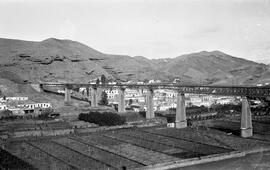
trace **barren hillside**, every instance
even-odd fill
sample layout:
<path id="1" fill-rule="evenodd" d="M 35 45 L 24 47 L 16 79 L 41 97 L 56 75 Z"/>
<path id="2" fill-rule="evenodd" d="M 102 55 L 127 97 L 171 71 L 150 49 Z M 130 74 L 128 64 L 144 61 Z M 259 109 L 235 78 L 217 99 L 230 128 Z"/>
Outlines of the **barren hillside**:
<path id="1" fill-rule="evenodd" d="M 206 52 L 205 51 L 181 56 L 175 58 L 155 59 L 151 60 L 141 56 L 132 57 L 123 55 L 115 55 L 105 54 L 78 42 L 69 40 L 62 40 L 51 38 L 40 42 L 35 42 L 16 40 L 4 39 L 0 39 L 0 74 L 1 78 L 13 81 L 28 82 L 35 82 L 39 81 L 50 82 L 74 82 L 87 83 L 91 79 L 99 77 L 103 74 L 110 79 L 123 81 L 130 80 L 160 79 L 164 81 L 170 81 L 178 76 L 184 83 L 223 84 L 253 84 L 270 80 L 270 73 L 268 65 L 260 64 L 243 59 L 234 57 L 218 51 Z"/>

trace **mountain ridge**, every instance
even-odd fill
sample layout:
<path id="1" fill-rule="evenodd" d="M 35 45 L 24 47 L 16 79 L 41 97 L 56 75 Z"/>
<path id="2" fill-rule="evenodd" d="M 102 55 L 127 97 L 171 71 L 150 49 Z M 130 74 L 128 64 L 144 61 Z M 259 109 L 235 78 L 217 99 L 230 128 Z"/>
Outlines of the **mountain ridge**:
<path id="1" fill-rule="evenodd" d="M 54 38 L 49 38 L 39 42 L 8 39 L 0 38 L 0 71 L 9 71 L 15 73 L 24 80 L 29 82 L 40 81 L 47 82 L 51 81 L 56 82 L 74 82 L 87 83 L 92 79 L 99 77 L 103 74 L 109 79 L 117 81 L 126 81 L 130 80 L 139 81 L 154 79 L 159 79 L 165 82 L 170 82 L 175 78 L 179 77 L 183 83 L 218 84 L 226 85 L 231 84 L 237 84 L 241 85 L 248 84 L 255 84 L 264 81 L 270 81 L 270 73 L 268 65 L 258 63 L 226 54 L 220 51 L 213 51 L 209 52 L 205 51 L 182 55 L 173 58 L 151 59 L 141 56 L 135 56 L 107 54 L 103 53 L 77 41 L 67 40 L 62 40 Z"/>

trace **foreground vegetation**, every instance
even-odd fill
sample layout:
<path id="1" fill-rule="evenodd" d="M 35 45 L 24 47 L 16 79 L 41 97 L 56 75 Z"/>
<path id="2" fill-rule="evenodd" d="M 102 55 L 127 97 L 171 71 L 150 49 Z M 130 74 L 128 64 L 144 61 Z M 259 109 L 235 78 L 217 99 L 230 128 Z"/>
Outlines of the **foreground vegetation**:
<path id="1" fill-rule="evenodd" d="M 96 112 L 90 112 L 88 113 L 83 113 L 79 114 L 78 119 L 84 121 L 91 123 L 93 123 L 97 124 L 101 126 L 110 126 L 121 125 L 125 123 L 125 118 L 115 113 L 106 112 L 102 113 Z"/>

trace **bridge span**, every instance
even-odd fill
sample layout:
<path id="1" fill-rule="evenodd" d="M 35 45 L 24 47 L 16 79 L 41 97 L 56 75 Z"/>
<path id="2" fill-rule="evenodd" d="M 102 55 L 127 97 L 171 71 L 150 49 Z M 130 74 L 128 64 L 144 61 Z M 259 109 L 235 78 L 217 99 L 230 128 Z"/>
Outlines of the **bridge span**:
<path id="1" fill-rule="evenodd" d="M 238 96 L 242 97 L 242 102 L 241 125 L 241 137 L 249 137 L 253 135 L 252 120 L 249 98 L 255 98 L 253 97 L 264 98 L 270 98 L 270 87 L 243 86 L 214 86 L 194 85 L 172 84 L 88 84 L 66 83 L 41 83 L 40 86 L 41 89 L 47 86 L 60 86 L 65 88 L 65 102 L 68 103 L 70 102 L 70 89 L 81 87 L 85 87 L 91 97 L 91 106 L 94 107 L 98 106 L 97 96 L 101 89 L 119 89 L 119 103 L 118 112 L 125 112 L 124 101 L 124 93 L 125 89 L 148 89 L 147 93 L 146 102 L 147 107 L 146 118 L 150 119 L 155 117 L 154 113 L 153 104 L 154 90 L 159 89 L 168 89 L 177 91 L 177 103 L 175 125 L 176 128 L 183 128 L 187 127 L 186 113 L 185 104 L 185 99 L 184 94 L 187 93 L 205 94 L 229 96 Z M 89 93 L 91 88 L 91 96 Z"/>
<path id="2" fill-rule="evenodd" d="M 270 87 L 244 86 L 215 86 L 197 85 L 193 85 L 171 84 L 98 84 L 100 85 L 94 84 L 87 84 L 67 83 L 43 83 L 39 85 L 50 86 L 61 86 L 69 88 L 76 87 L 106 88 L 112 88 L 110 89 L 116 88 L 121 89 L 119 88 L 130 89 L 165 89 L 174 90 L 178 91 L 182 93 L 186 93 L 207 94 L 217 95 L 240 96 L 261 97 L 265 97 L 270 96 Z"/>

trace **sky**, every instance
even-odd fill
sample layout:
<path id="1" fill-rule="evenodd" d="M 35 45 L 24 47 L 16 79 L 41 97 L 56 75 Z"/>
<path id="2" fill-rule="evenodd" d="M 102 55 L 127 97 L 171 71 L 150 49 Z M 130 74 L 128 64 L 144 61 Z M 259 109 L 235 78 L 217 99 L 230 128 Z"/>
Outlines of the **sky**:
<path id="1" fill-rule="evenodd" d="M 149 58 L 170 58 L 185 54 L 202 51 L 211 51 L 218 50 L 234 56 L 262 62 L 270 62 L 270 0 L 156 0 L 0 0 L 0 38 L 6 38 L 39 41 L 52 37 L 62 39 L 69 39 L 83 43 L 101 52 L 111 54 L 120 54 L 134 56 L 143 56 Z"/>

